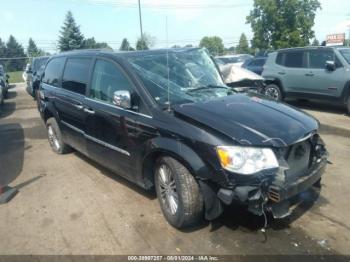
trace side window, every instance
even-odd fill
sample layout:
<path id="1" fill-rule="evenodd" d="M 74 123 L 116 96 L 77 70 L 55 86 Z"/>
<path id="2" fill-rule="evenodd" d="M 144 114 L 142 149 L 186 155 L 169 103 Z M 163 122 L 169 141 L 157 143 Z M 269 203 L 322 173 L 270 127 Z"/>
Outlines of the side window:
<path id="1" fill-rule="evenodd" d="M 285 57 L 285 53 L 278 53 L 276 60 L 276 64 L 284 66 Z"/>
<path id="2" fill-rule="evenodd" d="M 335 55 L 333 51 L 331 50 L 310 50 L 309 53 L 309 66 L 310 68 L 321 69 L 325 69 L 326 63 L 328 61 L 335 61 Z"/>
<path id="3" fill-rule="evenodd" d="M 55 58 L 50 61 L 46 67 L 44 75 L 42 81 L 47 84 L 53 86 L 58 87 L 60 77 L 62 73 L 63 68 L 65 59 L 66 58 L 63 57 L 59 58 Z"/>
<path id="4" fill-rule="evenodd" d="M 306 67 L 304 61 L 304 52 L 302 51 L 290 51 L 285 53 L 285 65 L 286 67 L 297 68 L 301 68 Z"/>
<path id="5" fill-rule="evenodd" d="M 84 95 L 85 94 L 86 88 L 89 78 L 89 71 L 91 60 L 90 58 L 68 58 L 65 68 L 63 76 L 62 84 L 62 88 L 76 93 Z"/>
<path id="6" fill-rule="evenodd" d="M 103 60 L 97 60 L 94 68 L 91 86 L 90 93 L 90 97 L 99 100 L 112 104 L 113 102 L 114 92 L 120 90 L 126 90 L 133 94 L 133 90 L 130 82 L 117 66 L 111 62 Z"/>

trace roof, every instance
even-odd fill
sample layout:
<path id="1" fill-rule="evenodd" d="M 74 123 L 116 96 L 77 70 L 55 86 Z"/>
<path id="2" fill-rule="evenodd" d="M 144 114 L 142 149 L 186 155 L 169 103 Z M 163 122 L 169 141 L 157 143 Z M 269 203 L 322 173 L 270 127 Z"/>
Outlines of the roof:
<path id="1" fill-rule="evenodd" d="M 324 49 L 347 49 L 350 47 L 340 46 L 308 46 L 304 47 L 300 47 L 288 48 L 276 50 L 276 51 L 280 52 L 281 51 L 286 51 L 303 50 L 307 50 Z"/>
<path id="2" fill-rule="evenodd" d="M 75 50 L 71 51 L 63 52 L 59 54 L 55 55 L 55 57 L 71 55 L 83 55 L 100 54 L 111 55 L 117 57 L 130 57 L 142 55 L 157 54 L 175 53 L 199 49 L 201 48 L 169 48 L 167 49 L 154 49 L 150 50 L 128 51 L 112 51 L 104 49 L 93 49 Z"/>

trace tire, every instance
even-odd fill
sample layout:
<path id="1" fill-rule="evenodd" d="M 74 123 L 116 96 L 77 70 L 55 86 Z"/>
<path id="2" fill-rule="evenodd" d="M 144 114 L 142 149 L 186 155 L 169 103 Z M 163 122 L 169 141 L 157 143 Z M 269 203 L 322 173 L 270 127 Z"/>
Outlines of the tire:
<path id="1" fill-rule="evenodd" d="M 55 118 L 49 118 L 46 122 L 46 126 L 48 135 L 48 139 L 52 150 L 58 154 L 64 154 L 68 153 L 72 151 L 70 147 L 66 144 L 64 143 L 62 138 L 62 134 Z"/>
<path id="2" fill-rule="evenodd" d="M 282 101 L 283 99 L 283 94 L 281 88 L 275 84 L 270 84 L 266 86 L 264 90 L 264 95 L 274 100 L 278 101 Z"/>
<path id="3" fill-rule="evenodd" d="M 349 116 L 350 114 L 350 95 L 347 99 L 346 105 L 347 107 L 347 112 Z"/>
<path id="4" fill-rule="evenodd" d="M 157 160 L 155 170 L 155 185 L 158 198 L 163 214 L 168 222 L 173 226 L 179 229 L 197 225 L 199 224 L 203 217 L 204 206 L 203 197 L 197 182 L 188 169 L 175 159 L 170 157 L 162 157 Z M 170 205 L 170 202 L 174 203 L 174 200 L 177 204 L 177 208 L 174 208 L 174 205 Z M 168 173 L 171 176 L 167 176 Z"/>

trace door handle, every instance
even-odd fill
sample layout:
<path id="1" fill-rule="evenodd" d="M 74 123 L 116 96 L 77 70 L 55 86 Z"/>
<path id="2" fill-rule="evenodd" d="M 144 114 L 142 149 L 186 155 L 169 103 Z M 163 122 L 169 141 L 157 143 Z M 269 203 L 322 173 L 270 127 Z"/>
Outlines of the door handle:
<path id="1" fill-rule="evenodd" d="M 95 111 L 87 108 L 84 108 L 84 112 L 88 113 L 89 114 L 95 114 Z"/>
<path id="2" fill-rule="evenodd" d="M 287 73 L 283 72 L 278 72 L 279 75 L 285 75 Z"/>
<path id="3" fill-rule="evenodd" d="M 305 74 L 305 76 L 314 76 L 314 74 L 312 73 L 309 73 Z"/>
<path id="4" fill-rule="evenodd" d="M 84 108 L 83 105 L 77 104 L 72 105 L 76 108 L 76 109 L 81 110 Z"/>

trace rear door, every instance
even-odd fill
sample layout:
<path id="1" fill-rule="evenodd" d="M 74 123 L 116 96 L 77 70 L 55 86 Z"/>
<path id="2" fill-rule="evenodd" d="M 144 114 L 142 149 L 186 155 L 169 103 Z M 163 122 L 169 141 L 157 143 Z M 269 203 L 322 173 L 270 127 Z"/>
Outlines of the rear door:
<path id="1" fill-rule="evenodd" d="M 86 120 L 86 135 L 88 151 L 88 155 L 104 166 L 114 171 L 120 175 L 127 177 L 131 179 L 136 168 L 132 163 L 133 151 L 135 147 L 135 135 L 137 126 L 136 122 L 138 117 L 137 113 L 131 110 L 127 110 L 117 107 L 113 103 L 114 92 L 120 90 L 126 90 L 130 92 L 133 98 L 135 94 L 135 90 L 132 83 L 119 65 L 113 61 L 100 58 L 96 59 L 92 75 L 88 97 L 85 102 Z"/>
<path id="2" fill-rule="evenodd" d="M 85 126 L 85 122 L 84 101 L 86 89 L 88 81 L 90 68 L 92 59 L 87 57 L 69 57 L 66 62 L 62 79 L 62 87 L 56 90 L 55 106 L 59 116 L 61 125 L 67 142 L 72 146 L 82 152 L 86 154 L 86 144 L 84 134 L 86 129 Z"/>
<path id="3" fill-rule="evenodd" d="M 338 97 L 340 96 L 344 85 L 345 70 L 339 59 L 337 58 L 335 53 L 333 49 L 324 49 L 316 49 L 308 51 L 308 57 L 309 65 L 308 76 L 306 82 L 307 91 L 313 94 L 324 95 Z M 326 61 L 335 61 L 336 68 L 333 72 L 326 69 Z"/>
<path id="4" fill-rule="evenodd" d="M 294 50 L 292 51 L 287 51 L 278 55 L 282 55 L 281 60 L 282 66 L 277 72 L 280 76 L 283 85 L 284 91 L 289 92 L 305 92 L 305 84 L 307 77 L 306 75 L 308 70 L 307 65 L 307 59 L 306 61 L 307 55 L 304 50 Z"/>

